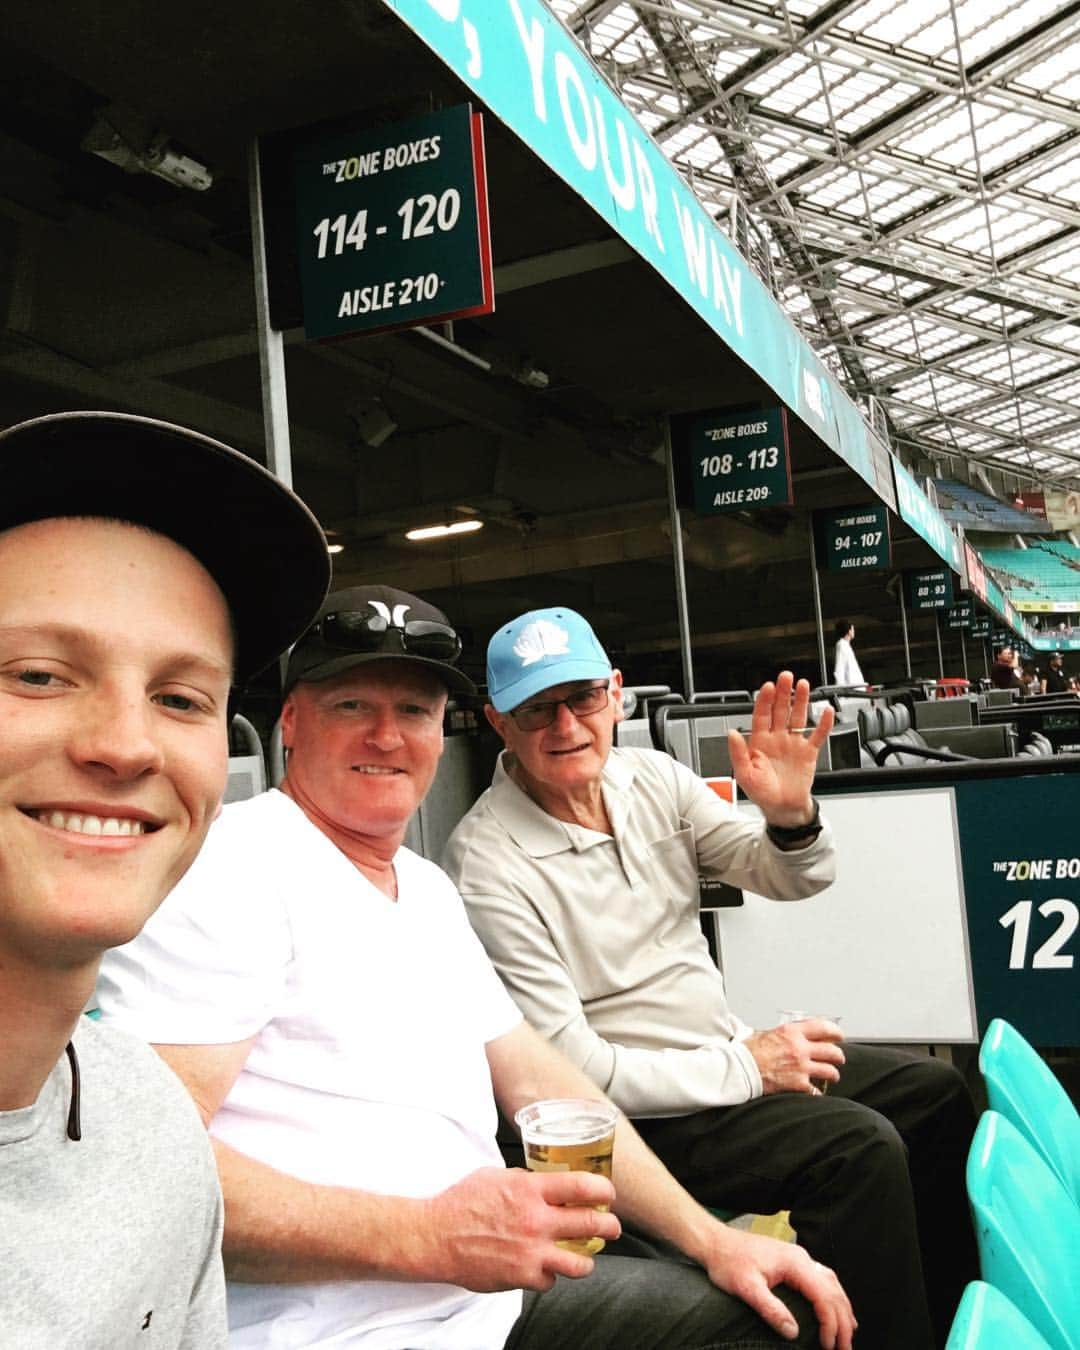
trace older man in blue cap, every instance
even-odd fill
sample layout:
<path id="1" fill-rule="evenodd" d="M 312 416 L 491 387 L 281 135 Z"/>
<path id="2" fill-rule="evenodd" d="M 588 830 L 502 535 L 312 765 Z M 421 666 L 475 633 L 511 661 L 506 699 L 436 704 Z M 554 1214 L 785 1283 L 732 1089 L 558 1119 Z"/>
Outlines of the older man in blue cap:
<path id="1" fill-rule="evenodd" d="M 730 732 L 729 749 L 736 780 L 761 817 L 736 818 L 701 780 L 665 753 L 612 746 L 621 711 L 621 679 L 586 619 L 566 607 L 528 612 L 497 630 L 488 647 L 488 719 L 505 743 L 491 786 L 453 832 L 444 860 L 488 953 L 525 1016 L 619 1105 L 679 1180 L 706 1205 L 762 1213 L 789 1208 L 801 1243 L 839 1274 L 860 1322 L 860 1342 L 880 1350 L 922 1350 L 943 1337 L 975 1257 L 963 1190 L 963 1163 L 975 1121 L 961 1077 L 936 1060 L 847 1045 L 835 1023 L 817 1018 L 756 1032 L 732 1011 L 699 924 L 699 875 L 779 899 L 796 900 L 823 890 L 834 878 L 831 834 L 811 794 L 817 754 L 832 724 L 831 710 L 807 733 L 809 687 L 785 671 L 757 695 L 749 740 Z"/>

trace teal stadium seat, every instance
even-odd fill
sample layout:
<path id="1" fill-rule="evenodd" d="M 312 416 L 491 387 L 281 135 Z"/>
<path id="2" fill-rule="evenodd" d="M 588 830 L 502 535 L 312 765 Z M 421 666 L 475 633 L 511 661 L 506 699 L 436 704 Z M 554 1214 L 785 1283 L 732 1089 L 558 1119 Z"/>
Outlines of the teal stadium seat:
<path id="1" fill-rule="evenodd" d="M 982 1281 L 972 1281 L 964 1291 L 944 1350 L 1048 1350 L 1047 1342 L 999 1290 Z"/>
<path id="2" fill-rule="evenodd" d="M 1009 1120 L 990 1109 L 980 1119 L 968 1158 L 967 1180 L 983 1279 L 1000 1290 L 1043 1337 L 1051 1350 L 1080 1350 L 1080 1281 L 1076 1278 L 1080 1251 L 1080 1212 L 1051 1170 Z"/>
<path id="3" fill-rule="evenodd" d="M 1011 1121 L 1041 1155 L 1058 1177 L 1076 1204 L 1080 1207 L 1080 1117 L 1064 1089 L 1045 1062 L 1016 1029 L 1002 1019 L 994 1019 L 988 1027 L 980 1049 L 979 1067 L 986 1084 L 990 1107 Z"/>

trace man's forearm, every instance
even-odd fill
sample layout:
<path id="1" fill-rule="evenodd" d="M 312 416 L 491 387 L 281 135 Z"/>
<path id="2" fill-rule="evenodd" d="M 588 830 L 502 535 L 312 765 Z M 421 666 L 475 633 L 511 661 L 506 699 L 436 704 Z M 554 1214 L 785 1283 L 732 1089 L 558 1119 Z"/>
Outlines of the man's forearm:
<path id="1" fill-rule="evenodd" d="M 619 1118 L 613 1157 L 613 1179 L 616 1191 L 615 1213 L 653 1235 L 667 1240 L 695 1260 L 701 1260 L 710 1246 L 715 1252 L 717 1220 L 691 1197 L 647 1146 L 627 1119 Z M 593 1099 L 604 1096 L 594 1083 L 528 1025 L 524 1024 L 488 1047 L 497 1099 L 504 1114 L 511 1118 L 516 1108 L 543 1097 L 575 1096 Z"/>
<path id="2" fill-rule="evenodd" d="M 340 1280 L 389 1279 L 404 1281 L 437 1280 L 445 1276 L 433 1266 L 437 1256 L 427 1235 L 426 1201 L 314 1184 L 288 1176 L 213 1139 L 225 1205 L 224 1262 L 230 1280 L 253 1283 L 297 1283 Z"/>

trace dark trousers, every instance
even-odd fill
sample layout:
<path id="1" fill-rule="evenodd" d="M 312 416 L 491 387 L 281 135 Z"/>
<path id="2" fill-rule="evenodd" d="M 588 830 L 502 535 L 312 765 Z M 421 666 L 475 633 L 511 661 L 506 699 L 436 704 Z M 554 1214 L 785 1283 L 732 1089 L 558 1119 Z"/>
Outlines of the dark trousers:
<path id="1" fill-rule="evenodd" d="M 817 1320 L 805 1299 L 782 1286 L 774 1291 L 796 1316 L 800 1331 L 797 1341 L 788 1341 L 771 1331 L 747 1305 L 714 1287 L 703 1270 L 672 1252 L 626 1235 L 615 1246 L 619 1254 L 600 1253 L 592 1274 L 580 1280 L 558 1279 L 552 1289 L 543 1293 L 526 1292 L 522 1312 L 505 1343 L 504 1350 L 778 1350 L 782 1347 L 810 1350 L 820 1345 Z"/>
<path id="2" fill-rule="evenodd" d="M 977 1276 L 977 1258 L 964 1184 L 964 1169 L 975 1122 L 975 1109 L 961 1075 L 942 1061 L 895 1050 L 848 1044 L 840 1083 L 820 1098 L 799 1093 L 775 1093 L 745 1103 L 673 1118 L 634 1120 L 635 1126 L 676 1177 L 704 1205 L 743 1212 L 769 1213 L 788 1208 L 801 1245 L 836 1271 L 851 1299 L 859 1325 L 856 1341 L 859 1350 L 919 1350 L 944 1343 L 964 1284 Z"/>

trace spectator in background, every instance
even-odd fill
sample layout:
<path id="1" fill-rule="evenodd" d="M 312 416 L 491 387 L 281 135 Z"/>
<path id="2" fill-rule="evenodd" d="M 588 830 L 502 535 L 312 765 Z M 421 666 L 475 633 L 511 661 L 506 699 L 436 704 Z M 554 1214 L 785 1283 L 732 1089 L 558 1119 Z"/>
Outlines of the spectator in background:
<path id="1" fill-rule="evenodd" d="M 1027 661 L 1022 663 L 1019 675 L 1022 688 L 1022 692 L 1025 697 L 1042 693 L 1042 679 L 1039 671 L 1033 661 Z"/>
<path id="2" fill-rule="evenodd" d="M 834 626 L 836 640 L 834 652 L 833 677 L 835 685 L 847 687 L 863 687 L 866 682 L 852 647 L 855 633 L 854 623 L 846 619 L 839 619 Z"/>
<path id="3" fill-rule="evenodd" d="M 1003 646 L 997 651 L 990 673 L 991 684 L 996 688 L 1023 692 L 1023 687 L 1018 666 L 1018 659 L 1014 649 L 1009 646 Z"/>
<path id="4" fill-rule="evenodd" d="M 1054 652 L 1050 656 L 1046 675 L 1043 679 L 1041 685 L 1042 693 L 1056 693 L 1067 692 L 1070 687 L 1070 680 L 1064 671 L 1063 656 L 1061 652 Z"/>

